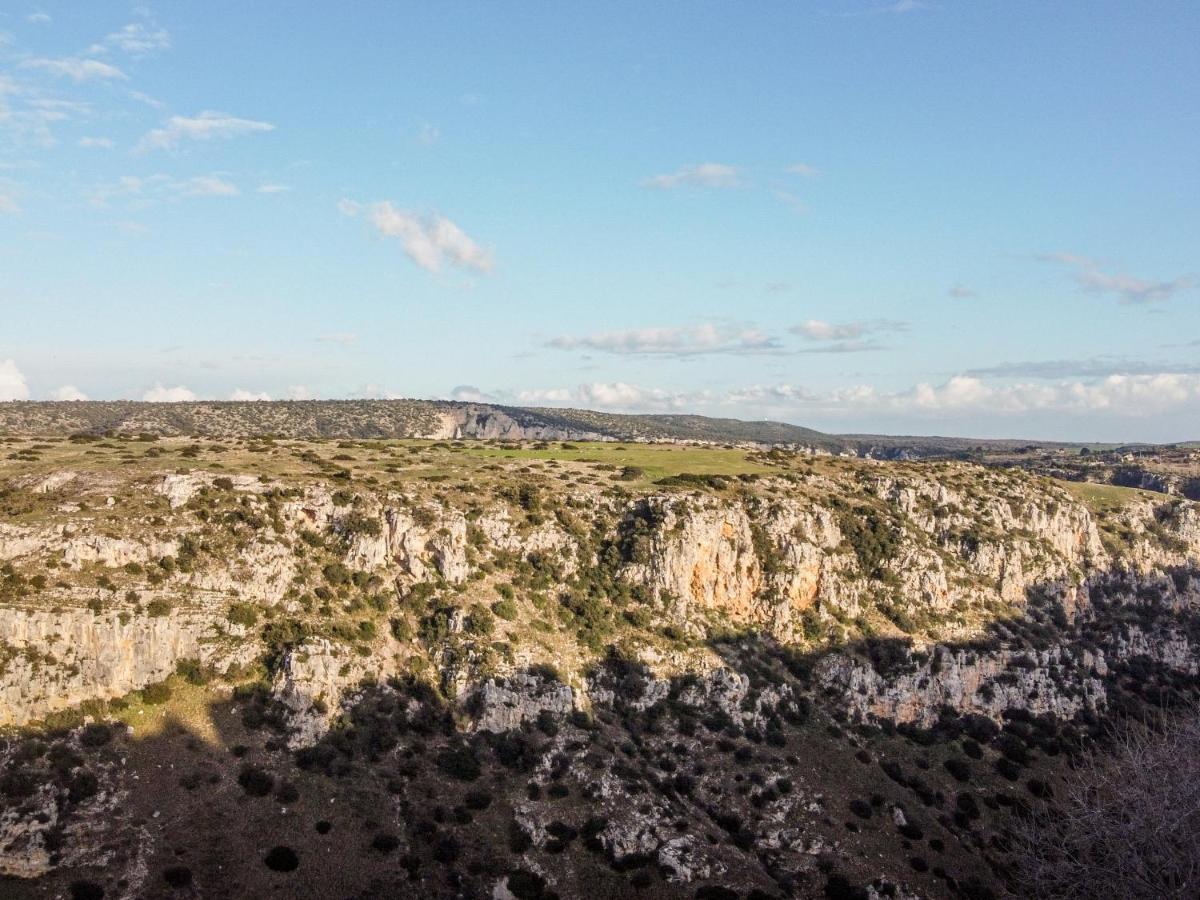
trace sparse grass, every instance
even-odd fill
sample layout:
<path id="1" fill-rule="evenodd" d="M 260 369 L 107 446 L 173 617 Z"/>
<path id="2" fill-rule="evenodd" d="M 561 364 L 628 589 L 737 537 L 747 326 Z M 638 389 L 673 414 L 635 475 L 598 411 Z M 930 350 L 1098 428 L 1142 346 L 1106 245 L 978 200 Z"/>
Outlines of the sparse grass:
<path id="1" fill-rule="evenodd" d="M 572 443 L 566 450 L 560 444 L 551 444 L 547 449 L 471 447 L 463 454 L 488 459 L 504 459 L 551 460 L 580 463 L 596 463 L 613 466 L 617 474 L 627 467 L 641 470 L 640 476 L 621 483 L 628 485 L 644 485 L 668 476 L 683 474 L 716 475 L 764 474 L 773 471 L 770 467 L 749 459 L 747 451 L 665 444 L 624 444 L 597 442 Z"/>
<path id="2" fill-rule="evenodd" d="M 1140 500 L 1147 500 L 1161 502 L 1162 495 L 1139 489 L 1087 482 L 1057 481 L 1056 483 L 1089 508 L 1094 513 L 1114 511 L 1121 509 L 1133 502 Z"/>

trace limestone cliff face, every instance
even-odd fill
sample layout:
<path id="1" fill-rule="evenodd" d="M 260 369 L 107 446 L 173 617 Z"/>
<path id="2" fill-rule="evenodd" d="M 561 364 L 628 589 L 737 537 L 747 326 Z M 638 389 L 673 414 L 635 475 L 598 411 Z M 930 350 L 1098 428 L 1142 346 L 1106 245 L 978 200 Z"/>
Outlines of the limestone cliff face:
<path id="1" fill-rule="evenodd" d="M 521 673 L 506 679 L 489 679 L 482 684 L 473 700 L 476 714 L 474 724 L 476 730 L 500 733 L 516 729 L 526 722 L 536 722 L 543 714 L 560 719 L 574 711 L 574 694 L 569 686 L 537 676 Z"/>
<path id="2" fill-rule="evenodd" d="M 348 700 L 353 688 L 369 677 L 372 681 L 380 674 L 377 662 L 369 662 L 348 652 L 346 647 L 320 638 L 307 641 L 286 653 L 273 682 L 273 695 L 285 708 L 289 730 L 289 746 L 296 747 L 310 746 L 323 736 L 340 713 L 342 704 Z"/>
<path id="3" fill-rule="evenodd" d="M 910 670 L 882 674 L 871 666 L 842 654 L 833 654 L 820 662 L 817 677 L 823 687 L 836 691 L 852 718 L 860 720 L 883 719 L 929 727 L 938 721 L 941 708 L 998 718 L 1007 710 L 1020 709 L 1035 714 L 1049 713 L 1070 720 L 1080 709 L 1102 709 L 1106 703 L 1105 688 L 1097 676 L 1107 671 L 1103 653 L 1084 651 L 1077 653 L 1065 646 L 1043 651 L 1000 650 L 992 652 L 935 648 L 928 661 L 910 662 Z"/>
<path id="4" fill-rule="evenodd" d="M 851 641 L 862 634 L 925 635 L 918 645 L 975 638 L 1000 615 L 1020 616 L 1034 600 L 1058 607 L 1067 623 L 1090 623 L 1096 600 L 1132 604 L 1153 596 L 1176 612 L 1194 609 L 1200 589 L 1200 510 L 1189 501 L 1131 502 L 1100 520 L 1062 489 L 1027 478 L 964 466 L 925 467 L 862 463 L 852 473 L 760 480 L 753 491 L 662 493 L 631 500 L 599 498 L 582 530 L 485 496 L 466 510 L 436 496 L 415 499 L 386 489 L 338 490 L 316 481 L 285 491 L 264 478 L 186 473 L 126 486 L 116 511 L 110 518 L 91 512 L 117 484 L 72 472 L 26 485 L 58 506 L 35 525 L 0 524 L 0 557 L 42 586 L 0 606 L 0 723 L 20 724 L 86 700 L 116 697 L 168 676 L 181 659 L 198 659 L 222 668 L 262 653 L 261 627 L 231 624 L 230 604 L 247 604 L 266 616 L 314 615 L 317 585 L 331 615 L 350 608 L 349 573 L 393 601 L 419 583 L 465 598 L 451 613 L 451 632 L 462 632 L 466 604 L 492 604 L 496 559 L 550 558 L 561 584 L 543 583 L 544 603 L 575 576 L 599 566 L 651 599 L 646 612 L 695 639 L 728 628 L 763 633 L 786 645 Z M 1085 659 L 1069 648 L 1039 647 L 1029 666 L 1021 650 L 1001 647 L 997 652 L 936 651 L 904 673 L 882 673 L 850 656 L 832 656 L 821 670 L 825 685 L 844 692 L 853 713 L 924 722 L 941 703 L 994 716 L 1015 705 L 1063 714 L 1103 701 L 1085 672 L 1068 691 L 1052 675 L 1068 666 L 1089 671 L 1143 654 L 1190 672 L 1196 651 L 1185 634 L 1125 629 Z M 286 653 L 274 684 L 304 740 L 311 740 L 338 710 L 363 675 L 391 672 L 398 654 L 425 653 L 449 697 L 471 697 L 480 677 L 518 675 L 532 642 L 509 641 L 507 660 L 490 659 L 489 640 L 464 640 L 452 648 L 426 648 L 410 635 L 396 644 L 383 621 L 356 651 L 328 630 Z M 498 711 L 514 683 L 496 680 L 490 690 Z M 515 714 L 497 712 L 487 725 L 526 719 L 522 700 Z M 323 584 L 330 559 L 340 560 L 341 583 Z M 55 570 L 77 584 L 55 587 Z"/>
<path id="5" fill-rule="evenodd" d="M 749 518 L 741 505 L 704 505 L 695 507 L 663 498 L 652 498 L 640 513 L 651 516 L 658 526 L 650 535 L 646 561 L 632 564 L 627 577 L 647 584 L 659 599 L 671 604 L 680 618 L 708 610 L 720 610 L 736 621 L 747 622 L 757 618 L 758 597 L 763 587 L 762 567 L 754 551 Z"/>
<path id="6" fill-rule="evenodd" d="M 0 607 L 0 702 L 0 725 L 18 725 L 87 700 L 116 698 L 173 674 L 180 659 L 195 659 L 222 670 L 237 662 L 248 662 L 257 651 L 247 653 L 219 639 L 211 615 L 200 612 L 176 612 L 160 617 L 138 617 L 114 611 L 97 614 L 85 609 L 47 611 Z"/>
<path id="7" fill-rule="evenodd" d="M 540 417 L 531 416 L 528 412 L 481 404 L 467 404 L 442 409 L 437 413 L 436 423 L 424 436 L 441 439 L 551 440 L 592 441 L 615 440 L 611 435 L 572 425 L 557 425 Z"/>
<path id="8" fill-rule="evenodd" d="M 440 509 L 421 525 L 412 511 L 389 508 L 382 512 L 380 533 L 376 535 L 361 534 L 354 537 L 347 555 L 349 564 L 361 569 L 396 568 L 414 581 L 425 581 L 436 575 L 453 584 L 461 583 L 468 574 L 466 555 L 466 521 L 461 512 Z"/>

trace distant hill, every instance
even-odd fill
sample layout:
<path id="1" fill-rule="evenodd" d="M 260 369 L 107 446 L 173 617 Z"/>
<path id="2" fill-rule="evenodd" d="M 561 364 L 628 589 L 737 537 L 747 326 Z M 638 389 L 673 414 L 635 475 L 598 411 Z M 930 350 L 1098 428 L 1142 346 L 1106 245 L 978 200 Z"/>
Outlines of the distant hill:
<path id="1" fill-rule="evenodd" d="M 529 408 L 465 402 L 403 399 L 399 400 L 343 400 L 155 403 L 132 401 L 0 402 L 0 433 L 48 435 L 119 433 L 147 433 L 165 436 L 250 437 L 268 435 L 298 439 L 394 439 L 398 438 L 544 440 L 679 441 L 805 447 L 835 453 L 894 458 L 965 455 L 982 450 L 995 452 L 1035 446 L 1042 448 L 1077 446 L 1065 443 L 885 435 L 834 435 L 795 425 L 769 421 L 748 421 L 692 415 L 628 415 L 569 408 Z"/>

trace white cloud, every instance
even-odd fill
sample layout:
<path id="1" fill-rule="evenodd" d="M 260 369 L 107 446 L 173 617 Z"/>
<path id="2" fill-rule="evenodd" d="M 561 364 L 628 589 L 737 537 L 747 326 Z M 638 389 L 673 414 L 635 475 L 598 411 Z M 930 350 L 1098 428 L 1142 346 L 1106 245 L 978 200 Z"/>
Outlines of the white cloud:
<path id="1" fill-rule="evenodd" d="M 237 186 L 216 175 L 192 177 L 181 183 L 180 190 L 185 196 L 235 196 L 241 194 Z"/>
<path id="2" fill-rule="evenodd" d="M 456 267 L 484 273 L 490 272 L 493 266 L 492 253 L 480 246 L 452 221 L 440 215 L 421 215 L 398 209 L 386 201 L 373 204 L 369 209 L 368 218 L 379 233 L 399 239 L 406 254 L 417 266 L 432 272 L 440 272 L 445 261 Z M 343 199 L 338 202 L 338 210 L 347 216 L 357 216 L 364 208 L 354 201 Z"/>
<path id="3" fill-rule="evenodd" d="M 115 32 L 111 33 L 99 42 L 89 47 L 87 52 L 91 54 L 100 54 L 113 50 L 118 50 L 134 56 L 139 56 L 155 51 L 167 49 L 171 46 L 169 33 L 161 27 L 135 22 L 127 25 Z"/>
<path id="4" fill-rule="evenodd" d="M 193 117 L 175 116 L 170 117 L 164 127 L 152 130 L 143 137 L 138 146 L 139 150 L 173 149 L 184 141 L 202 141 L 231 138 L 240 135 L 273 131 L 276 126 L 267 122 L 235 117 L 213 111 L 204 111 Z"/>
<path id="5" fill-rule="evenodd" d="M 777 340 L 755 329 L 721 327 L 712 323 L 693 326 L 632 329 L 603 332 L 585 336 L 557 336 L 547 343 L 549 347 L 566 350 L 588 350 L 627 355 L 688 356 L 710 354 L 746 355 L 783 352 Z"/>
<path id="6" fill-rule="evenodd" d="M 358 336 L 353 333 L 331 333 L 316 337 L 318 342 L 335 344 L 339 346 L 346 347 L 352 346 L 357 342 Z"/>
<path id="7" fill-rule="evenodd" d="M 73 57 L 61 58 L 36 58 L 24 60 L 20 67 L 40 70 L 57 77 L 66 77 L 78 83 L 93 80 L 127 80 L 125 73 L 115 66 L 98 60 Z"/>
<path id="8" fill-rule="evenodd" d="M 892 394 L 864 393 L 854 399 L 861 404 L 890 411 L 940 413 L 951 411 L 1004 414 L 1047 412 L 1070 414 L 1105 413 L 1136 417 L 1160 413 L 1200 402 L 1200 374 L 1155 373 L 1134 375 L 1116 374 L 1092 381 L 1063 381 L 1053 384 L 1036 383 L 990 384 L 976 377 L 959 374 L 938 387 L 920 383 L 907 392 Z"/>
<path id="9" fill-rule="evenodd" d="M 674 173 L 658 175 L 644 180 L 642 186 L 657 189 L 672 189 L 680 187 L 734 188 L 742 185 L 740 171 L 736 166 L 709 162 L 696 165 L 685 166 Z"/>
<path id="10" fill-rule="evenodd" d="M 93 137 L 85 136 L 78 141 L 78 145 L 82 148 L 105 149 L 112 149 L 115 145 L 113 140 L 105 137 Z"/>
<path id="11" fill-rule="evenodd" d="M 954 284 L 947 291 L 948 296 L 955 299 L 973 299 L 979 296 L 976 290 L 962 284 Z"/>
<path id="12" fill-rule="evenodd" d="M 0 401 L 26 400 L 29 396 L 28 386 L 23 375 L 13 359 L 0 360 Z"/>
<path id="13" fill-rule="evenodd" d="M 147 402 L 171 403 L 178 402 L 192 402 L 198 399 L 197 395 L 185 386 L 165 387 L 160 383 L 156 383 L 154 387 L 144 393 L 142 399 Z"/>
<path id="14" fill-rule="evenodd" d="M 1143 305 L 1168 300 L 1177 294 L 1200 286 L 1200 282 L 1195 275 L 1182 275 L 1170 280 L 1149 280 L 1122 273 L 1109 273 L 1102 271 L 1102 263 L 1091 258 L 1069 253 L 1055 252 L 1038 254 L 1036 258 L 1044 261 L 1062 264 L 1075 269 L 1075 280 L 1082 290 L 1089 293 L 1115 296 L 1122 305 Z"/>
<path id="15" fill-rule="evenodd" d="M 58 388 L 51 393 L 51 399 L 59 402 L 76 401 L 84 401 L 88 400 L 88 396 L 73 385 L 65 385 Z"/>
<path id="16" fill-rule="evenodd" d="M 819 174 L 819 170 L 813 166 L 803 163 L 796 163 L 785 167 L 784 171 L 789 174 L 797 175 L 803 177 L 814 177 Z"/>
<path id="17" fill-rule="evenodd" d="M 1145 374 L 1116 374 L 1092 380 L 1065 380 L 1055 383 L 995 383 L 968 375 L 957 375 L 940 384 L 921 383 L 901 391 L 883 391 L 869 384 L 850 385 L 821 393 L 794 384 L 756 385 L 722 391 L 665 389 L 620 382 L 587 383 L 571 388 L 528 389 L 514 395 L 519 404 L 542 406 L 576 406 L 626 412 L 705 412 L 749 417 L 763 416 L 796 420 L 818 416 L 926 419 L 941 426 L 959 416 L 1057 416 L 1146 418 L 1169 413 L 1200 413 L 1200 373 L 1149 373 Z"/>
<path id="18" fill-rule="evenodd" d="M 289 192 L 293 189 L 288 185 L 273 183 L 265 183 L 260 185 L 256 189 L 256 193 L 265 194 L 277 194 Z"/>
<path id="19" fill-rule="evenodd" d="M 292 400 L 309 400 L 313 399 L 313 394 L 307 386 L 303 385 L 293 385 L 288 387 L 287 392 L 287 399 Z"/>
<path id="20" fill-rule="evenodd" d="M 53 20 L 51 15 L 44 12 L 34 12 L 26 16 L 26 21 L 33 24 L 51 24 Z"/>
<path id="21" fill-rule="evenodd" d="M 270 401 L 271 397 L 266 392 L 258 392 L 258 393 L 238 388 L 231 393 L 229 400 L 234 401 L 241 402 L 264 401 Z"/>
<path id="22" fill-rule="evenodd" d="M 166 109 L 166 104 L 149 95 L 139 91 L 130 91 L 129 96 L 133 99 L 155 109 Z"/>
<path id="23" fill-rule="evenodd" d="M 21 208 L 17 200 L 12 194 L 0 190 L 0 214 L 15 214 L 20 212 Z"/>
<path id="24" fill-rule="evenodd" d="M 458 385 L 450 392 L 450 399 L 454 401 L 476 403 L 495 403 L 500 402 L 498 398 L 479 389 L 470 385 Z"/>
<path id="25" fill-rule="evenodd" d="M 885 349 L 874 338 L 881 334 L 905 332 L 908 327 L 906 323 L 892 320 L 866 320 L 841 323 L 832 323 L 820 320 L 811 319 L 788 330 L 822 346 L 803 352 L 832 353 L 849 353 Z"/>

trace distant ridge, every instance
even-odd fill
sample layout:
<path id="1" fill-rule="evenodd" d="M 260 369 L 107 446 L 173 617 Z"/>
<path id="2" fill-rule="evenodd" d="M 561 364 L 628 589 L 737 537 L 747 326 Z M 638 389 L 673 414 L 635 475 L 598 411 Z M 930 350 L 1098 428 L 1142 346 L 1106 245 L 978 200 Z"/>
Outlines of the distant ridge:
<path id="1" fill-rule="evenodd" d="M 795 425 L 770 421 L 749 421 L 693 415 L 631 415 L 567 408 L 533 408 L 453 401 L 402 399 L 394 400 L 205 401 L 166 403 L 132 401 L 0 402 L 0 434 L 51 435 L 122 433 L 147 433 L 163 436 L 254 437 L 268 435 L 296 439 L 397 439 L 402 438 L 536 440 L 675 441 L 801 447 L 836 453 L 892 458 L 963 455 L 977 449 L 1004 450 L 1032 446 L 1051 448 L 1081 445 L 1061 442 L 874 435 L 834 435 Z"/>

